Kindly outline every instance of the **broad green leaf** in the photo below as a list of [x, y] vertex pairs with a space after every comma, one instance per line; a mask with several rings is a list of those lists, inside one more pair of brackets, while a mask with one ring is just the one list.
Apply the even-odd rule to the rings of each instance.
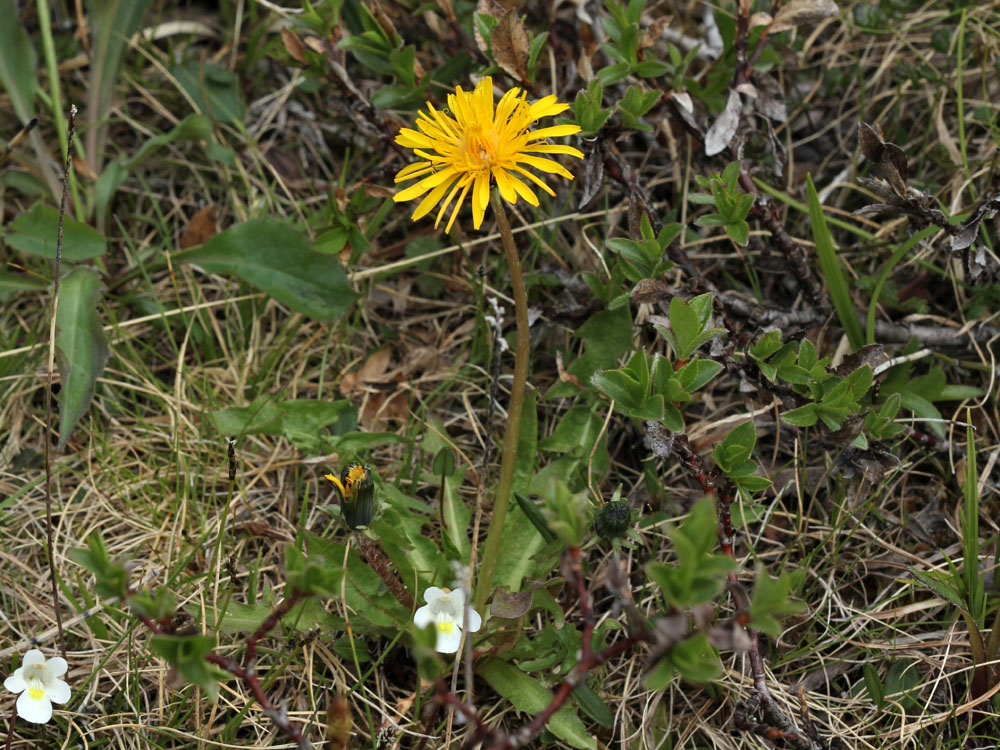
[[[59, 212], [56, 208], [42, 203], [36, 203], [31, 209], [20, 215], [9, 225], [5, 239], [7, 244], [29, 254], [40, 255], [51, 259], [55, 258], [58, 233]], [[66, 215], [63, 224], [63, 244], [62, 257], [69, 261], [80, 261], [100, 256], [106, 252], [106, 239], [100, 232]]]
[[39, 278], [22, 274], [18, 274], [0, 270], [0, 295], [12, 292], [27, 291], [37, 291], [45, 289], [49, 286], [48, 282]]
[[576, 333], [576, 337], [581, 339], [586, 343], [585, 354], [569, 364], [567, 370], [578, 378], [580, 382], [588, 382], [595, 371], [615, 367], [620, 356], [632, 349], [632, 323], [629, 309], [627, 305], [615, 310], [601, 311], [592, 315]]
[[530, 575], [536, 564], [532, 558], [544, 546], [545, 542], [535, 525], [516, 503], [509, 507], [504, 527], [494, 581], [494, 587], [507, 586], [512, 593], [519, 591], [523, 580]]
[[441, 507], [445, 536], [451, 543], [461, 562], [468, 564], [470, 559], [469, 523], [473, 512], [463, 501], [458, 489], [462, 486], [468, 466], [463, 467], [446, 475], [442, 490]]
[[[512, 703], [517, 710], [529, 715], [538, 715], [551, 701], [553, 696], [549, 690], [540, 685], [537, 679], [526, 674], [507, 662], [494, 658], [480, 664], [475, 671], [485, 679], [496, 692]], [[591, 750], [597, 747], [596, 739], [589, 735], [584, 724], [571, 707], [565, 706], [553, 714], [546, 728], [556, 736], [579, 750]]]
[[588, 684], [582, 683], [574, 692], [572, 696], [583, 712], [602, 726], [609, 728], [614, 727], [614, 714], [608, 706]]
[[103, 372], [109, 356], [109, 345], [97, 315], [96, 304], [100, 283], [97, 273], [90, 268], [78, 267], [61, 280], [56, 319], [56, 357], [61, 378], [60, 405], [59, 450], [64, 447], [74, 427], [86, 411], [93, 397], [96, 380]]
[[538, 440], [538, 418], [536, 401], [537, 397], [535, 391], [525, 393], [517, 447], [516, 462], [512, 487], [514, 492], [525, 492], [535, 471]]
[[351, 288], [345, 273], [337, 259], [313, 251], [305, 237], [287, 223], [270, 219], [255, 219], [236, 225], [213, 237], [200, 247], [177, 254], [174, 258], [198, 265], [210, 273], [234, 274], [269, 294], [292, 309], [315, 319], [328, 320], [340, 317], [348, 311], [358, 296]]
[[37, 83], [36, 69], [37, 65], [37, 55], [35, 49], [20, 22], [19, 5], [12, 0], [0, 0], [0, 51], [0, 82], [10, 99], [14, 112], [24, 126], [31, 119]]

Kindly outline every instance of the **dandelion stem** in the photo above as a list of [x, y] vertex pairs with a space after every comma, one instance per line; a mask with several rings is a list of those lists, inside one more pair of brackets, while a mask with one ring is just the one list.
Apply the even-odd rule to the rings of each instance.
[[499, 481], [489, 524], [476, 591], [475, 608], [481, 611], [492, 588], [504, 525], [512, 487], [530, 354], [530, 338], [526, 292], [518, 254], [509, 222], [500, 197], [494, 191], [490, 197], [502, 241], [510, 274], [515, 305], [516, 335], [514, 373], [505, 431]]

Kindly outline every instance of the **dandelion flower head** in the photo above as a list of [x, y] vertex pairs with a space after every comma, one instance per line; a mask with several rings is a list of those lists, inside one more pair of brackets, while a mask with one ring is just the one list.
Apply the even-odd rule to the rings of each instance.
[[551, 95], [529, 104], [524, 93], [518, 87], [507, 91], [495, 106], [492, 79], [486, 76], [469, 93], [458, 86], [455, 93], [447, 95], [448, 111], [439, 111], [428, 101], [428, 113], [420, 111], [416, 123], [418, 130], [402, 128], [395, 142], [412, 150], [420, 160], [402, 169], [395, 177], [396, 183], [418, 178], [418, 182], [393, 195], [396, 203], [422, 198], [411, 217], [416, 221], [439, 205], [435, 226], [455, 201], [445, 232], [450, 230], [467, 195], [471, 192], [474, 227], [480, 229], [488, 205], [491, 183], [495, 182], [503, 199], [514, 205], [519, 196], [533, 206], [540, 204], [531, 184], [554, 196], [554, 191], [528, 167], [573, 180], [573, 175], [560, 164], [538, 154], [566, 154], [582, 159], [584, 154], [571, 146], [548, 143], [546, 139], [576, 134], [581, 128], [573, 123], [528, 130], [538, 119], [562, 113], [570, 106]]
[[42, 652], [36, 649], [31, 649], [25, 653], [20, 667], [4, 681], [4, 687], [12, 693], [21, 693], [16, 703], [17, 714], [26, 721], [34, 723], [47, 723], [53, 714], [52, 702], [63, 704], [69, 701], [71, 693], [68, 684], [59, 678], [66, 673], [68, 666], [65, 659], [58, 657], [46, 660]]

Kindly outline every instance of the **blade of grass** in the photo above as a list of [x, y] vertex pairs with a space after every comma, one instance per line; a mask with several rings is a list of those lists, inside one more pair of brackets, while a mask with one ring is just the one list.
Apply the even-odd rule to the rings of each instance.
[[[807, 206], [764, 182], [756, 177], [752, 177], [754, 184], [763, 192], [773, 197], [786, 205], [799, 211], [805, 215], [809, 212]], [[863, 239], [870, 240], [876, 240], [875, 235], [851, 223], [834, 217], [827, 217], [827, 223], [838, 228], [848, 231]]]
[[864, 337], [843, 271], [833, 243], [811, 175], [807, 175], [807, 187], [808, 209], [813, 236], [822, 272], [834, 304], [837, 315], [854, 350], [860, 348], [864, 343]]
[[884, 266], [873, 290], [866, 321], [866, 344], [875, 344], [875, 319], [878, 301], [885, 283], [889, 275], [902, 258], [917, 244], [924, 239], [940, 230], [936, 225], [931, 225], [909, 238], [899, 246]]

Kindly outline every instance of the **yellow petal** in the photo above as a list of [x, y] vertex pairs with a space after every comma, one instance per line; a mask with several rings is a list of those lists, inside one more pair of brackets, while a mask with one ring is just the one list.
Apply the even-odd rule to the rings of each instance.
[[398, 145], [408, 148], [434, 148], [434, 141], [426, 135], [411, 129], [406, 128], [402, 128], [397, 136], [395, 140]]
[[473, 182], [471, 175], [464, 180], [464, 184], [461, 192], [457, 199], [454, 210], [446, 227], [445, 232], [450, 233], [452, 226], [455, 221], [466, 196]]
[[550, 95], [535, 102], [530, 105], [530, 114], [532, 120], [537, 120], [542, 117], [552, 116], [561, 113], [569, 108], [569, 104], [557, 102], [557, 97], [554, 95]]
[[510, 181], [509, 175], [500, 167], [493, 167], [492, 172], [502, 198], [509, 203], [516, 204], [517, 200], [517, 194]]
[[556, 174], [569, 179], [573, 179], [573, 175], [561, 165], [552, 160], [532, 156], [525, 154], [520, 154], [513, 158], [515, 161], [524, 163], [548, 173]]
[[515, 165], [510, 169], [527, 177], [535, 183], [551, 196], [555, 197], [555, 192], [543, 181], [535, 175], [522, 167]]
[[457, 191], [467, 185], [469, 181], [467, 177], [463, 177], [456, 180], [451, 190], [443, 202], [442, 200], [440, 209], [435, 220], [435, 228], [437, 228], [443, 216]]
[[[495, 168], [494, 173], [499, 169], [504, 175], [506, 179], [516, 192], [520, 196], [531, 205], [537, 207], [539, 204], [538, 198], [530, 188], [521, 180], [512, 174], [499, 168]], [[500, 186], [500, 179], [498, 178], [497, 182]], [[509, 202], [514, 203], [514, 201]]]
[[395, 175], [394, 182], [398, 183], [430, 172], [433, 168], [432, 164], [425, 161], [413, 163], [405, 167]]
[[446, 180], [450, 181], [456, 173], [455, 168], [449, 168], [438, 171], [420, 181], [414, 185], [395, 194], [392, 199], [396, 202], [402, 202], [414, 199], [422, 195], [429, 190], [438, 186]]
[[481, 210], [485, 211], [489, 201], [490, 172], [486, 171], [482, 171], [476, 175], [473, 191], [473, 205]]
[[526, 146], [519, 150], [523, 152], [566, 154], [582, 159], [584, 156], [580, 151], [573, 147], [559, 144], [533, 144], [535, 145]]
[[473, 199], [472, 203], [473, 213], [474, 228], [478, 230], [481, 226], [485, 215], [485, 209], [489, 201], [489, 182], [490, 178], [489, 173], [484, 171], [476, 175], [473, 190]]
[[526, 140], [530, 141], [553, 137], [560, 137], [574, 134], [580, 132], [581, 128], [577, 125], [573, 124], [562, 124], [548, 127], [526, 133]]
[[411, 217], [414, 221], [421, 218], [431, 211], [440, 201], [457, 177], [456, 173], [451, 173], [448, 178], [428, 193], [417, 207]]

